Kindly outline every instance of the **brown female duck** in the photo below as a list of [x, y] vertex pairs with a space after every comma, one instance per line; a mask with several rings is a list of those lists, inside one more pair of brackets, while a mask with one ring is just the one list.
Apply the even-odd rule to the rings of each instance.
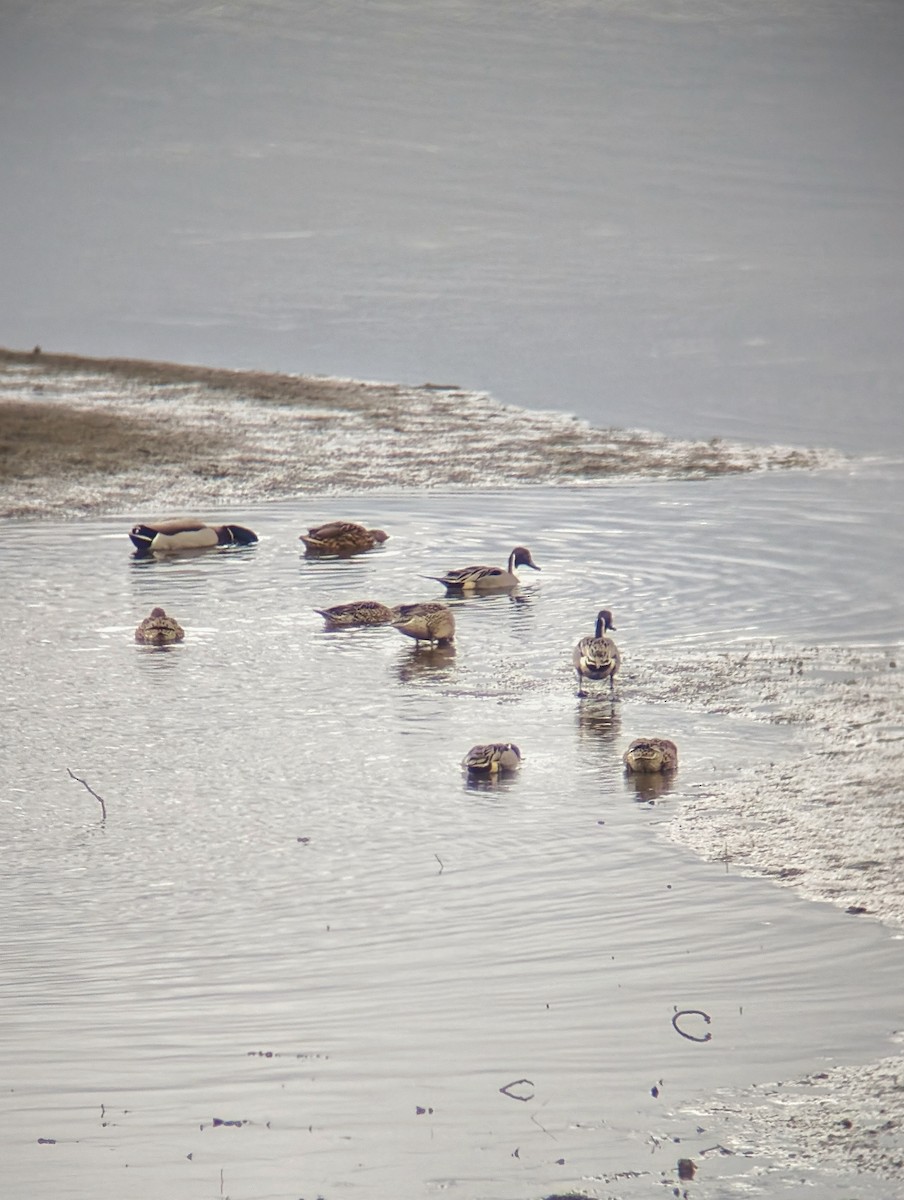
[[663, 738], [643, 738], [633, 740], [623, 756], [623, 760], [628, 771], [640, 774], [653, 773], [665, 773], [675, 771], [678, 765], [678, 754], [676, 745], [673, 741]]
[[329, 628], [350, 628], [364, 626], [386, 625], [392, 623], [395, 614], [393, 609], [375, 600], [362, 600], [334, 606], [324, 610], [313, 610], [323, 617]]
[[519, 747], [513, 743], [491, 743], [472, 746], [462, 761], [462, 766], [469, 772], [493, 775], [516, 769], [521, 765], [522, 756]]
[[135, 630], [135, 640], [143, 644], [158, 645], [163, 645], [184, 640], [184, 630], [174, 618], [167, 616], [164, 609], [160, 607], [155, 607], [149, 617], [144, 618]]
[[335, 521], [323, 525], [310, 528], [307, 533], [299, 536], [305, 545], [306, 553], [312, 555], [349, 555], [366, 551], [387, 540], [388, 534], [378, 529], [367, 529], [362, 525], [351, 522]]
[[425, 602], [398, 606], [394, 611], [393, 627], [403, 634], [419, 641], [429, 641], [432, 645], [447, 646], [454, 640], [455, 630], [455, 620], [452, 611], [444, 604], [433, 602]]

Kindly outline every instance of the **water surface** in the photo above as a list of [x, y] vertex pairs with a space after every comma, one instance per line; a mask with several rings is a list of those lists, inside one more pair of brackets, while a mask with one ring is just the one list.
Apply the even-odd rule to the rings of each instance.
[[904, 310], [904, 161], [902, 157], [904, 12], [895, 0], [852, 6], [839, 0], [690, 0], [677, 6], [656, 2], [524, 0], [302, 4], [276, 0], [182, 7], [156, 0], [30, 0], [4, 4], [0, 42], [0, 126], [6, 177], [2, 205], [7, 288], [0, 300], [0, 341], [6, 345], [406, 382], [454, 383], [524, 407], [575, 411], [601, 426], [644, 427], [684, 438], [722, 436], [863, 450], [904, 445], [901, 327]]
[[[35, 1197], [218, 1194], [238, 1196], [455, 1194], [497, 1200], [579, 1186], [593, 1194], [646, 1195], [657, 1178], [719, 1141], [719, 1132], [676, 1108], [694, 1096], [887, 1053], [900, 1016], [901, 946], [886, 931], [696, 858], [664, 836], [681, 799], [744, 766], [795, 760], [798, 731], [674, 704], [644, 681], [645, 661], [775, 636], [794, 644], [838, 640], [825, 615], [854, 605], [883, 536], [863, 512], [863, 479], [831, 472], [711, 481], [510, 492], [381, 494], [344, 501], [342, 510], [392, 531], [383, 549], [345, 561], [301, 558], [297, 532], [336, 511], [335, 497], [232, 511], [262, 535], [257, 547], [143, 562], [132, 559], [125, 515], [67, 523], [14, 521], [3, 528], [5, 674], [12, 708], [2, 820], [6, 1101], [8, 1187]], [[312, 607], [367, 596], [391, 602], [438, 597], [425, 575], [465, 559], [499, 558], [525, 540], [543, 570], [511, 595], [458, 602], [455, 653], [427, 652], [388, 628], [327, 634]], [[577, 701], [569, 650], [604, 602], [613, 608], [625, 664], [616, 697]], [[620, 756], [631, 737], [655, 730], [680, 743], [682, 767], [670, 790], [639, 793], [622, 774]], [[471, 743], [515, 739], [526, 754], [520, 775], [495, 787], [470, 787], [457, 764]], [[860, 645], [894, 645], [896, 589], [891, 582], [858, 611]], [[160, 603], [186, 627], [185, 644], [163, 652], [134, 645], [133, 625]], [[690, 1042], [671, 1025], [676, 1008], [710, 1013], [712, 1041]], [[840, 491], [854, 536], [835, 523], [821, 540], [806, 535]], [[741, 1164], [714, 1158], [704, 1168], [728, 1197]], [[793, 506], [798, 549], [774, 544]], [[651, 560], [642, 533], [655, 526], [669, 551]], [[96, 801], [70, 770], [106, 800], [106, 822]], [[812, 579], [832, 584], [815, 607]], [[522, 1078], [523, 1101], [499, 1090]]]
[[[245, 4], [27, 0], [0, 15], [0, 133], [5, 171], [0, 343], [22, 347], [443, 386], [454, 413], [410, 407], [399, 439], [365, 412], [315, 438], [317, 473], [298, 466], [284, 411], [247, 418], [248, 442], [204, 477], [187, 478], [182, 464], [133, 471], [115, 501], [99, 480], [79, 480], [64, 509], [85, 519], [2, 522], [5, 780], [0, 801], [5, 1177], [10, 1194], [44, 1200], [314, 1197], [525, 1199], [571, 1189], [629, 1200], [673, 1187], [679, 1154], [700, 1162], [699, 1189], [717, 1197], [822, 1195], [887, 1200], [891, 1184], [778, 1149], [760, 1135], [753, 1159], [711, 1149], [748, 1136], [712, 1098], [836, 1066], [853, 1071], [891, 1050], [903, 990], [897, 929], [839, 911], [850, 902], [895, 919], [900, 815], [892, 768], [900, 740], [901, 514], [904, 11], [898, 3], [581, 2]], [[517, 595], [460, 604], [457, 654], [427, 657], [390, 630], [326, 635], [312, 608], [368, 595], [391, 602], [435, 595], [422, 576], [472, 559], [500, 561], [525, 541], [544, 570]], [[254, 549], [135, 565], [124, 533], [137, 517], [190, 505], [258, 528]], [[602, 603], [614, 609], [625, 663], [616, 699], [577, 703], [568, 654]], [[335, 514], [366, 519], [393, 533], [381, 552], [344, 563], [300, 560], [297, 532]], [[619, 755], [633, 735], [674, 735], [683, 760], [671, 790], [638, 792], [623, 780]], [[527, 756], [519, 778], [494, 789], [468, 788], [457, 763], [474, 740], [514, 737]], [[185, 391], [139, 397], [151, 424], [174, 410], [214, 434], [229, 412]], [[160, 602], [186, 626], [186, 644], [161, 654], [134, 645], [133, 626]], [[795, 861], [809, 822], [812, 886], [744, 878], [740, 871]], [[641, 448], [633, 479], [587, 475], [613, 427], [655, 435], [615, 439], [619, 463]], [[714, 458], [743, 476], [676, 481], [711, 438], [726, 439]], [[778, 677], [798, 664], [816, 699], [788, 720]], [[711, 1042], [682, 1039], [670, 1023], [676, 1006], [711, 1013]], [[23, 513], [60, 510], [43, 477], [13, 497]], [[790, 444], [818, 471], [771, 471]], [[59, 403], [95, 402], [83, 377]], [[728, 826], [706, 812], [728, 797]], [[498, 1090], [523, 1077], [525, 1101]]]

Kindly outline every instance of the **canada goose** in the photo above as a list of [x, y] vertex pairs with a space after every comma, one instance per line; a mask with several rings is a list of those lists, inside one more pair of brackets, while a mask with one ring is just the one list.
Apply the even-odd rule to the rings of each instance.
[[129, 537], [140, 554], [155, 552], [177, 552], [183, 550], [234, 544], [247, 545], [257, 542], [258, 538], [254, 532], [242, 526], [231, 524], [213, 526], [195, 518], [183, 518], [154, 523], [139, 523], [132, 528]]
[[583, 697], [587, 694], [583, 689], [583, 679], [597, 681], [609, 679], [610, 691], [614, 689], [614, 676], [620, 667], [620, 655], [614, 640], [604, 634], [606, 630], [615, 630], [611, 612], [607, 610], [600, 610], [597, 617], [595, 635], [582, 638], [575, 647], [573, 653], [573, 663], [578, 677], [579, 697]]
[[164, 609], [160, 607], [155, 607], [149, 617], [144, 618], [135, 630], [135, 640], [145, 644], [161, 645], [183, 640], [184, 636], [184, 630], [174, 618], [167, 616]]
[[440, 577], [428, 577], [441, 583], [450, 591], [459, 591], [503, 589], [516, 586], [519, 582], [518, 576], [514, 573], [516, 566], [527, 566], [539, 571], [541, 569], [533, 560], [530, 550], [522, 546], [514, 548], [509, 556], [507, 569], [490, 566], [472, 566], [450, 570]]
[[472, 746], [462, 761], [462, 766], [470, 772], [493, 774], [515, 769], [520, 766], [522, 756], [519, 747], [513, 743], [491, 743]]
[[428, 641], [433, 645], [447, 645], [454, 640], [455, 622], [453, 612], [444, 604], [432, 602], [399, 605], [394, 611], [393, 627], [400, 632], [419, 641]]
[[350, 522], [335, 521], [319, 526], [310, 528], [307, 533], [299, 536], [305, 545], [306, 553], [314, 555], [348, 555], [369, 550], [388, 539], [388, 534], [378, 529], [368, 529], [361, 525]]
[[362, 600], [334, 606], [324, 610], [313, 610], [323, 617], [329, 627], [336, 628], [348, 628], [360, 626], [391, 624], [395, 615], [393, 609], [377, 601], [371, 600]]
[[663, 738], [634, 739], [622, 757], [628, 771], [640, 774], [670, 772], [677, 769], [678, 761], [677, 747], [673, 741]]

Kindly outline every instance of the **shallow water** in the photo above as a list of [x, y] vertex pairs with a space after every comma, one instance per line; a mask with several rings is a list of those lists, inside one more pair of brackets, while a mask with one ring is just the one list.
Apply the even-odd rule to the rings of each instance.
[[[855, 612], [857, 645], [895, 644], [901, 567], [881, 560], [888, 533], [873, 518], [875, 494], [889, 489], [889, 521], [900, 511], [900, 490], [865, 466], [858, 471], [515, 492], [387, 494], [264, 505], [228, 514], [260, 532], [257, 547], [136, 562], [125, 534], [132, 517], [4, 524], [2, 633], [9, 711], [0, 877], [4, 923], [5, 1170], [11, 1194], [58, 1198], [337, 1195], [416, 1197], [447, 1190], [470, 1200], [506, 1200], [575, 1187], [639, 1197], [720, 1138], [674, 1107], [692, 1096], [884, 1054], [900, 1015], [902, 944], [887, 931], [698, 860], [663, 836], [677, 804], [722, 771], [794, 758], [795, 730], [683, 708], [633, 685], [647, 657], [732, 647], [755, 637], [837, 645], [837, 615]], [[367, 596], [393, 603], [439, 595], [424, 575], [469, 560], [504, 559], [515, 542], [527, 542], [542, 569], [513, 594], [458, 602], [455, 653], [420, 651], [390, 628], [327, 634], [312, 608]], [[614, 610], [624, 665], [616, 697], [577, 701], [569, 651], [604, 602]], [[393, 535], [382, 549], [346, 561], [300, 557], [297, 532], [332, 514], [363, 518]], [[639, 793], [622, 775], [620, 756], [631, 737], [652, 731], [675, 737], [683, 758], [671, 791]], [[473, 742], [515, 739], [526, 755], [521, 773], [495, 787], [469, 786], [457, 763]], [[186, 627], [185, 644], [163, 652], [134, 645], [134, 624], [160, 603]], [[704, 1161], [714, 1196], [757, 1187], [738, 1162]], [[685, 1017], [686, 1032], [713, 1032], [709, 1043], [687, 1041], [671, 1025], [675, 1009], [703, 1009], [713, 1024]], [[106, 822], [98, 803], [69, 770], [105, 799]]]

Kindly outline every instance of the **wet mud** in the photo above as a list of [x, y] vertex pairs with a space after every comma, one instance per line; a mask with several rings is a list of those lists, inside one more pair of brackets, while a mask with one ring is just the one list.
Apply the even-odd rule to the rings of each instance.
[[213, 369], [183, 365], [0, 350], [0, 516], [70, 516], [144, 508], [152, 497], [156, 510], [289, 498], [302, 494], [410, 487], [503, 487], [529, 483], [585, 484], [612, 478], [699, 478], [756, 471], [830, 466], [841, 460], [835, 452], [725, 441], [684, 441], [645, 431], [593, 428], [585, 422], [559, 412], [529, 412], [450, 385], [400, 385]]
[[633, 681], [634, 695], [656, 702], [671, 701], [699, 711], [765, 721], [789, 727], [793, 746], [792, 759], [723, 771], [718, 781], [686, 796], [671, 829], [672, 837], [705, 859], [726, 862], [733, 871], [763, 875], [812, 899], [831, 902], [854, 916], [869, 914], [891, 925], [904, 927], [904, 810], [901, 799], [904, 770], [904, 688], [900, 649], [857, 647], [789, 647], [767, 642], [720, 654], [681, 655], [681, 660], [646, 664]]
[[[864, 1066], [843, 1067], [817, 1072], [793, 1081], [777, 1081], [737, 1091], [724, 1091], [713, 1103], [682, 1107], [680, 1111], [705, 1123], [716, 1121], [722, 1128], [722, 1141], [709, 1153], [728, 1154], [749, 1160], [749, 1178], [763, 1195], [770, 1193], [770, 1182], [793, 1181], [814, 1170], [856, 1188], [865, 1176], [891, 1181], [890, 1187], [898, 1187], [904, 1175], [904, 1061], [897, 1055]], [[702, 1159], [701, 1174], [706, 1172], [706, 1158]], [[889, 1197], [902, 1194], [897, 1190], [888, 1192]]]

